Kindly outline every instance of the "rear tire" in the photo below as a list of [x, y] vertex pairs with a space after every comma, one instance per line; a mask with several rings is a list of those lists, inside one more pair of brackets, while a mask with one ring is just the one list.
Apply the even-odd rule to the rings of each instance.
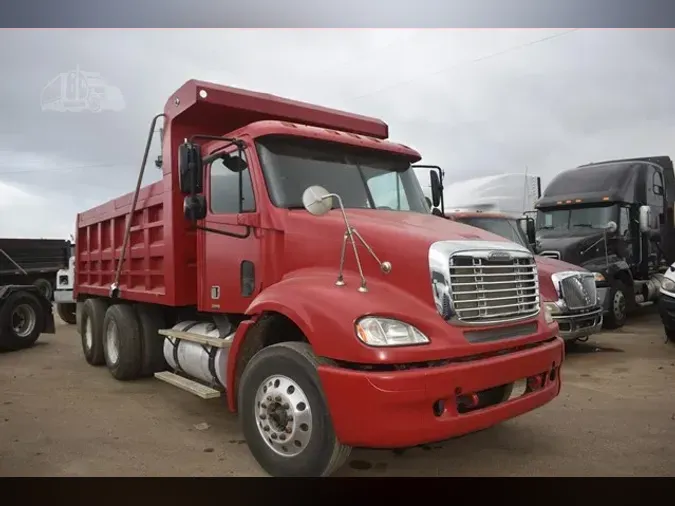
[[132, 306], [125, 304], [116, 304], [107, 309], [103, 323], [102, 339], [105, 362], [109, 370], [114, 378], [121, 381], [135, 379], [140, 376], [142, 362], [141, 347], [141, 333], [137, 315]]
[[627, 304], [626, 295], [627, 291], [624, 283], [616, 279], [612, 284], [608, 295], [609, 299], [609, 310], [604, 320], [604, 328], [609, 329], [616, 329], [624, 326], [627, 316]]
[[157, 331], [165, 327], [165, 321], [161, 310], [157, 307], [141, 304], [137, 304], [135, 307], [140, 327], [141, 341], [141, 351], [142, 361], [140, 374], [145, 377], [150, 376], [157, 372], [163, 371], [167, 369], [167, 364], [163, 353], [164, 338]]
[[103, 365], [105, 363], [103, 351], [103, 323], [108, 304], [104, 299], [91, 298], [82, 303], [77, 303], [77, 311], [79, 314], [76, 318], [78, 331], [81, 337], [82, 348], [85, 359], [90, 365], [95, 366]]
[[38, 289], [47, 300], [51, 302], [53, 301], [53, 295], [54, 289], [52, 283], [46, 279], [40, 278], [33, 282], [33, 286], [37, 287]]
[[327, 476], [343, 465], [350, 453], [351, 448], [339, 442], [334, 431], [326, 400], [322, 391], [317, 371], [319, 363], [308, 344], [297, 342], [283, 342], [262, 349], [248, 363], [241, 377], [238, 394], [238, 408], [244, 434], [250, 450], [259, 465], [269, 474], [276, 477], [310, 477]]
[[10, 295], [4, 302], [0, 303], [0, 348], [9, 351], [14, 351], [31, 347], [38, 339], [43, 329], [44, 319], [44, 310], [42, 305], [34, 294], [24, 291], [19, 291]]
[[62, 320], [66, 323], [71, 325], [76, 324], [76, 303], [59, 303], [56, 305], [57, 313]]

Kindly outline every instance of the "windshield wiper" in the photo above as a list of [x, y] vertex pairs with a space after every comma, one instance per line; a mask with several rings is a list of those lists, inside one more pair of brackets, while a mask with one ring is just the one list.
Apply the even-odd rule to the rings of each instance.
[[577, 224], [573, 224], [573, 227], [593, 228], [594, 228], [592, 224], [583, 223], [579, 223]]
[[553, 226], [543, 226], [539, 227], [539, 230], [550, 230], [554, 228]]

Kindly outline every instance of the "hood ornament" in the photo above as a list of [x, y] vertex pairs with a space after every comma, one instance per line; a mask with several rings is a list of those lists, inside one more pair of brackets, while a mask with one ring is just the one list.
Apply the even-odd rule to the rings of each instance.
[[337, 199], [345, 225], [345, 232], [343, 237], [338, 277], [335, 283], [336, 286], [344, 286], [344, 265], [346, 254], [347, 242], [351, 243], [358, 269], [361, 281], [358, 291], [363, 293], [368, 292], [367, 283], [364, 275], [360, 258], [354, 238], [358, 239], [378, 264], [382, 273], [387, 274], [391, 272], [392, 266], [390, 262], [380, 260], [373, 250], [356, 229], [350, 226], [341, 198], [338, 194], [330, 193], [324, 188], [320, 186], [310, 186], [303, 193], [302, 200], [304, 208], [311, 214], [315, 216], [322, 216], [329, 212], [333, 207], [333, 198]]

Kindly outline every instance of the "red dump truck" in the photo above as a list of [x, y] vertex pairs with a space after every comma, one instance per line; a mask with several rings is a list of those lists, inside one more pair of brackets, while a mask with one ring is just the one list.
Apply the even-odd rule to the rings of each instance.
[[432, 216], [411, 165], [421, 157], [414, 149], [388, 141], [388, 127], [383, 121], [191, 79], [168, 99], [164, 112], [152, 121], [142, 167], [145, 163], [158, 118], [164, 117], [161, 160], [162, 180], [141, 188], [142, 169], [136, 191], [78, 215], [74, 296], [77, 301], [77, 324], [86, 360], [93, 365], [106, 364], [113, 377], [123, 381], [150, 375], [207, 399], [225, 394], [231, 411], [238, 412], [249, 449], [262, 468], [273, 476], [326, 476], [342, 465], [353, 447], [401, 448], [442, 440], [488, 427], [544, 405], [558, 395], [564, 350], [555, 322], [539, 301], [536, 266], [531, 252], [496, 235]]

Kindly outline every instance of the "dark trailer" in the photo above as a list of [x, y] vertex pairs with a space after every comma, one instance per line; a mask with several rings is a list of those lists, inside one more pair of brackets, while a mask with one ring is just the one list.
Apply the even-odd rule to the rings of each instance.
[[561, 259], [593, 271], [600, 286], [604, 286], [605, 323], [610, 328], [620, 327], [625, 321], [626, 315], [642, 303], [655, 301], [659, 295], [663, 274], [675, 257], [673, 202], [675, 198], [675, 179], [672, 160], [667, 156], [614, 160], [589, 164], [562, 172], [553, 179], [536, 205], [537, 250], [540, 255]]
[[30, 347], [42, 333], [54, 334], [55, 330], [52, 303], [57, 271], [68, 266], [71, 246], [69, 241], [44, 239], [18, 239], [0, 238], [0, 350], [12, 351]]

